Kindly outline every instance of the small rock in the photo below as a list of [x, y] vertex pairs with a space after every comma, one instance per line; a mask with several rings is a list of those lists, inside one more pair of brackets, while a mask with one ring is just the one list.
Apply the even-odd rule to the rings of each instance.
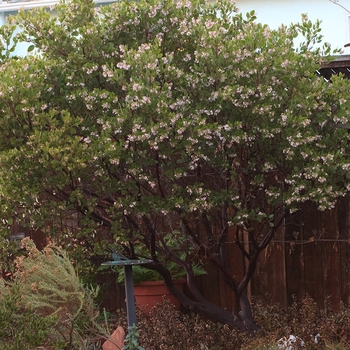
[[123, 328], [124, 327], [118, 326], [117, 328], [112, 334], [108, 340], [106, 340], [102, 347], [103, 350], [120, 350], [124, 347], [125, 332]]

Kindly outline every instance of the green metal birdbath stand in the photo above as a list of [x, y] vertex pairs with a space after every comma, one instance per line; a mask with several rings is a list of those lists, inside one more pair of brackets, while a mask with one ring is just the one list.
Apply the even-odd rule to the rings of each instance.
[[126, 301], [127, 311], [128, 327], [131, 327], [136, 324], [136, 314], [135, 307], [134, 290], [132, 270], [132, 265], [138, 265], [147, 264], [153, 261], [149, 259], [135, 260], [137, 259], [129, 259], [117, 252], [113, 251], [112, 256], [114, 260], [102, 263], [103, 266], [123, 266], [124, 268], [125, 283]]

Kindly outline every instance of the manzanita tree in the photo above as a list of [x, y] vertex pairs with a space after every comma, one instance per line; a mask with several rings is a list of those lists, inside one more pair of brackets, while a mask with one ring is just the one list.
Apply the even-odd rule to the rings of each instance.
[[[35, 228], [49, 224], [50, 234], [67, 213], [75, 213], [79, 219], [79, 231], [64, 234], [78, 247], [83, 243], [96, 253], [109, 243], [120, 244], [129, 257], [146, 256], [154, 261], [149, 267], [161, 273], [168, 286], [186, 307], [224, 323], [254, 330], [255, 325], [245, 293], [260, 253], [269, 243], [288, 212], [297, 210], [302, 203], [312, 200], [322, 210], [332, 207], [339, 196], [345, 195], [350, 183], [348, 174], [350, 169], [348, 124], [349, 116], [349, 82], [335, 75], [330, 84], [314, 73], [327, 59], [330, 48], [322, 43], [319, 23], [312, 24], [305, 16], [300, 23], [273, 30], [257, 22], [253, 12], [245, 16], [238, 14], [235, 5], [225, 1], [207, 4], [200, 0], [153, 0], [136, 2], [124, 1], [96, 8], [92, 1], [74, 0], [57, 6], [52, 16], [46, 9], [21, 12], [12, 20], [23, 28], [19, 39], [30, 42], [29, 51], [33, 53], [22, 59], [5, 60], [0, 69], [0, 114], [1, 208], [5, 218], [13, 215]], [[231, 288], [235, 306], [232, 313], [205, 300], [196, 286], [192, 267], [194, 263], [214, 264]], [[234, 269], [227, 264], [227, 242], [234, 242], [249, 262], [243, 279], [238, 280]], [[176, 262], [187, 273], [187, 283], [193, 298], [188, 297], [175, 288], [166, 261]], [[305, 37], [302, 45], [294, 47], [293, 42], [299, 36]], [[242, 232], [249, 237], [249, 249], [241, 241]]]

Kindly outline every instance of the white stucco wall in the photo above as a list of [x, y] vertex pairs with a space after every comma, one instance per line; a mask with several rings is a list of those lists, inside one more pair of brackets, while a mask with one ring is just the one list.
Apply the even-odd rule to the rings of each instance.
[[[255, 10], [259, 22], [268, 24], [273, 29], [277, 28], [282, 24], [289, 24], [292, 22], [299, 22], [303, 13], [307, 14], [310, 20], [314, 21], [319, 18], [322, 22], [322, 33], [324, 37], [324, 41], [331, 43], [333, 48], [344, 48], [344, 52], [344, 54], [350, 54], [350, 48], [345, 48], [344, 45], [350, 42], [350, 31], [349, 18], [350, 14], [344, 9], [328, 0], [236, 0], [237, 6], [243, 14], [251, 10]], [[339, 0], [339, 3], [350, 10], [350, 0]]]

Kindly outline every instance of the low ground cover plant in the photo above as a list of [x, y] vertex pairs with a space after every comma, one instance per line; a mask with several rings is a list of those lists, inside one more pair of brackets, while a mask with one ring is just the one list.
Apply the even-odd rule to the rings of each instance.
[[[175, 310], [172, 305], [166, 302], [152, 309], [150, 314], [146, 315], [140, 310], [138, 316], [139, 343], [147, 350], [234, 350], [238, 349], [245, 350], [289, 350], [306, 349], [315, 350], [319, 349], [342, 350], [350, 348], [350, 308], [344, 305], [339, 313], [327, 306], [322, 310], [310, 297], [306, 297], [301, 301], [294, 300], [293, 304], [286, 310], [275, 304], [265, 305], [258, 299], [253, 300], [253, 310], [261, 330], [251, 334], [230, 329], [228, 326], [206, 320], [196, 315]], [[119, 319], [122, 325], [126, 326], [125, 312], [118, 311]]]

